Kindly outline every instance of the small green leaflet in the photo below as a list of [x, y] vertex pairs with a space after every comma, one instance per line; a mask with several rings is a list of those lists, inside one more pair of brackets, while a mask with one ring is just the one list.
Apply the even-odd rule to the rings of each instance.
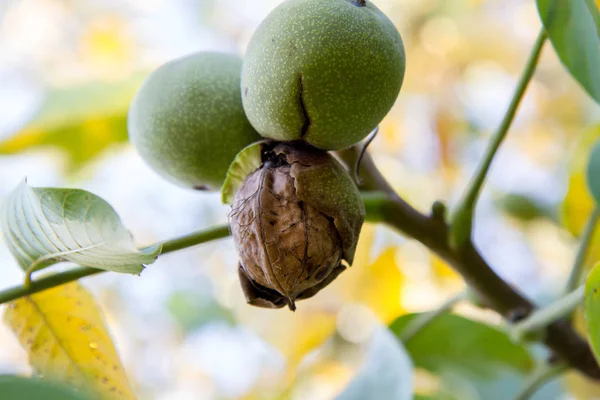
[[600, 140], [594, 146], [591, 151], [587, 168], [586, 174], [588, 187], [596, 203], [600, 205]]
[[600, 264], [597, 264], [589, 275], [586, 282], [585, 289], [585, 319], [590, 343], [594, 354], [597, 360], [600, 360]]
[[141, 250], [137, 250], [130, 234], [123, 226], [118, 215], [108, 203], [96, 195], [80, 189], [42, 188], [31, 187], [24, 181], [15, 189], [4, 203], [0, 217], [0, 223], [6, 243], [22, 268], [27, 271], [37, 270], [59, 261], [68, 261], [81, 265], [116, 272], [135, 274], [140, 274], [145, 265], [153, 263], [161, 250], [160, 245]]
[[246, 178], [249, 175], [261, 167], [261, 155], [263, 142], [260, 141], [247, 146], [237, 154], [228, 171], [223, 185], [221, 191], [223, 204], [232, 204], [236, 193], [239, 189]]
[[538, 11], [553, 46], [561, 61], [570, 73], [574, 77], [596, 102], [600, 104], [600, 75], [599, 71], [600, 61], [600, 17], [598, 9], [593, 0], [537, 0]]

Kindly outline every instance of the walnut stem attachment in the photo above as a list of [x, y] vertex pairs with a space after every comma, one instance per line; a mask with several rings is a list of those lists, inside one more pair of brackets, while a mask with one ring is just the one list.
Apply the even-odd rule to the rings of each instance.
[[379, 126], [377, 126], [369, 136], [367, 140], [362, 147], [359, 155], [356, 161], [354, 168], [354, 173], [353, 178], [355, 182], [358, 186], [362, 186], [364, 182], [362, 180], [359, 175], [360, 165], [365, 154], [368, 148], [377, 135], [379, 131]]
[[471, 238], [473, 226], [473, 217], [478, 199], [493, 161], [514, 119], [519, 106], [529, 84], [535, 72], [544, 45], [547, 38], [546, 31], [542, 28], [532, 49], [508, 108], [500, 125], [494, 134], [472, 178], [454, 211], [450, 228], [451, 246], [459, 250], [464, 246], [468, 246]]

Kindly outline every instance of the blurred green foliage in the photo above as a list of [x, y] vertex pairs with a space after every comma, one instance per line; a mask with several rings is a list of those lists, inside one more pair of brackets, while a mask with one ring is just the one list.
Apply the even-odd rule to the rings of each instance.
[[145, 74], [139, 74], [120, 81], [110, 82], [94, 82], [72, 87], [48, 89], [41, 107], [36, 116], [20, 131], [0, 143], [0, 155], [14, 154], [28, 151], [41, 147], [50, 147], [58, 149], [64, 154], [67, 170], [71, 171], [94, 159], [113, 144], [127, 142], [127, 115], [129, 104], [136, 90], [141, 83]]
[[[525, 373], [531, 371], [533, 365], [533, 361], [527, 349], [520, 345], [513, 343], [505, 333], [489, 325], [452, 314], [444, 314], [429, 324], [404, 345], [410, 354], [416, 367], [423, 368], [433, 373], [440, 374], [447, 372], [481, 378], [493, 379], [503, 369], [515, 370]], [[390, 325], [390, 329], [399, 336], [409, 322], [420, 314], [407, 314], [397, 319]]]
[[572, 75], [598, 104], [600, 104], [600, 75], [597, 70], [600, 63], [600, 17], [598, 7], [590, 0], [581, 1], [561, 0], [537, 0], [540, 16], [550, 39], [561, 61]]

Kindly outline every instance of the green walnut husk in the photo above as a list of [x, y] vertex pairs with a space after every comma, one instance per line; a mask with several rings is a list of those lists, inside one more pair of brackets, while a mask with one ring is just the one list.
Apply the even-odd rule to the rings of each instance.
[[[364, 205], [357, 187], [343, 166], [327, 153], [299, 143], [283, 144], [279, 143], [261, 143], [249, 147], [240, 153], [232, 165], [228, 176], [238, 176], [227, 181], [223, 189], [228, 194], [224, 196], [225, 201], [233, 199], [230, 223], [233, 238], [240, 257], [239, 276], [248, 303], [259, 307], [278, 308], [287, 305], [290, 309], [295, 310], [295, 300], [310, 298], [331, 282], [346, 268], [342, 261], [351, 266], [365, 215]], [[250, 164], [259, 168], [252, 172], [239, 185], [240, 172]]]
[[396, 100], [402, 84], [405, 70], [405, 54], [402, 40], [393, 23], [370, 1], [361, 2], [354, 0], [287, 0], [270, 13], [252, 36], [244, 60], [242, 71], [242, 95], [244, 109], [251, 123], [262, 136], [279, 141], [303, 140], [315, 147], [328, 150], [347, 148], [361, 141], [383, 120]]
[[224, 180], [229, 166], [239, 151], [249, 144], [261, 139], [248, 121], [243, 110], [240, 91], [241, 58], [236, 55], [211, 52], [198, 52], [170, 62], [160, 67], [148, 77], [136, 95], [128, 114], [128, 127], [130, 139], [141, 156], [154, 170], [167, 179], [187, 188], [219, 190]]

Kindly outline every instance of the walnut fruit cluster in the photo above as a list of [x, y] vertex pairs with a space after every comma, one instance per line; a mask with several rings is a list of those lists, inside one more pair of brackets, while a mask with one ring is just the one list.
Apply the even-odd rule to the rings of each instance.
[[286, 0], [268, 15], [253, 35], [244, 58], [229, 54], [200, 52], [169, 62], [150, 74], [136, 95], [129, 112], [128, 125], [130, 140], [146, 162], [166, 179], [189, 188], [221, 191], [225, 203], [231, 204], [230, 226], [240, 261], [238, 272], [248, 303], [262, 307], [295, 309], [295, 301], [313, 296], [337, 277], [352, 261], [365, 213], [359, 190], [347, 171], [328, 151], [343, 149], [357, 144], [376, 128], [394, 104], [401, 88], [405, 69], [405, 55], [402, 40], [393, 23], [369, 0]]

